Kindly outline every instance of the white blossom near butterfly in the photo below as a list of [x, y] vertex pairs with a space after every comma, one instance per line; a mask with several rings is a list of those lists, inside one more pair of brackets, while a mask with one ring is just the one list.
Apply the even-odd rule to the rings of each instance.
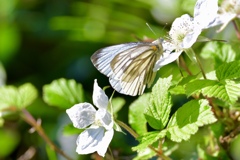
[[[218, 31], [219, 32], [223, 30], [227, 25], [228, 23], [236, 18], [240, 18], [240, 0], [223, 0], [220, 7], [218, 9], [218, 14], [216, 16], [214, 23], [210, 25], [212, 27], [218, 25], [222, 25]], [[219, 4], [215, 4], [216, 7]], [[208, 8], [209, 10], [212, 8]]]
[[[191, 17], [187, 14], [182, 15], [181, 17], [175, 19], [172, 25], [171, 29], [169, 33], [169, 38], [168, 40], [164, 40], [162, 44], [166, 55], [168, 55], [166, 58], [171, 62], [177, 60], [183, 51], [185, 51], [190, 48], [196, 42], [198, 37], [201, 33], [203, 29], [209, 28], [209, 27], [215, 20], [218, 8], [215, 4], [216, 3], [217, 5], [217, 0], [198, 0], [196, 3], [194, 10], [194, 17]], [[158, 70], [162, 65], [166, 65], [162, 62], [163, 60], [164, 59], [159, 59], [156, 63], [154, 69], [154, 70]]]
[[150, 87], [155, 79], [156, 73], [153, 69], [157, 60], [161, 58], [163, 54], [162, 40], [161, 39], [151, 42], [135, 42], [122, 44], [111, 46], [101, 49], [97, 51], [92, 55], [91, 60], [94, 66], [102, 73], [108, 77], [111, 85], [114, 89], [120, 93], [133, 96], [143, 94], [144, 90], [146, 86]]
[[[96, 151], [100, 156], [104, 157], [104, 156], [111, 141], [114, 133], [113, 126], [113, 118], [111, 114], [107, 111], [108, 103], [108, 98], [102, 89], [98, 86], [97, 81], [96, 79], [94, 82], [93, 98], [92, 96], [94, 105], [99, 109], [97, 110], [95, 109], [92, 104], [88, 103], [80, 103], [75, 105], [69, 109], [66, 110], [67, 113], [69, 117], [73, 123], [73, 126], [80, 129], [85, 129], [79, 136], [77, 140], [77, 145], [76, 152], [79, 154], [87, 154], [92, 153]], [[91, 125], [89, 128], [85, 128], [89, 126], [90, 125]]]

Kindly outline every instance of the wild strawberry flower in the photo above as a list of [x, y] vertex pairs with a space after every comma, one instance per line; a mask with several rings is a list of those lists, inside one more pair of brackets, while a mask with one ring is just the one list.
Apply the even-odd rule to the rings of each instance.
[[[210, 26], [215, 26], [221, 24], [223, 24], [222, 25], [218, 31], [219, 32], [223, 30], [227, 25], [229, 22], [236, 18], [240, 18], [240, 0], [223, 0], [220, 7], [218, 8], [218, 12], [215, 22]], [[210, 9], [212, 8], [207, 8]], [[216, 3], [215, 5], [217, 5]]]
[[[111, 141], [114, 133], [113, 128], [113, 119], [111, 114], [107, 111], [108, 103], [109, 102], [108, 98], [104, 92], [98, 85], [97, 81], [95, 78], [94, 84], [93, 95], [92, 97], [94, 105], [99, 109], [97, 110], [95, 109], [92, 104], [88, 103], [80, 103], [75, 105], [69, 109], [65, 110], [73, 124], [73, 126], [80, 129], [86, 129], [81, 133], [77, 139], [77, 145], [76, 152], [79, 154], [87, 154], [92, 153], [96, 151], [100, 156], [104, 157], [104, 156]], [[89, 126], [90, 125], [92, 125], [88, 128], [85, 128]]]
[[169, 33], [169, 40], [164, 40], [162, 44], [164, 49], [164, 52], [162, 56], [156, 63], [153, 70], [156, 71], [162, 67], [163, 66], [176, 60], [180, 55], [183, 51], [189, 49], [196, 42], [198, 37], [201, 33], [203, 29], [209, 28], [211, 25], [215, 20], [217, 13], [218, 8], [217, 4], [217, 0], [198, 0], [195, 6], [194, 11], [194, 18], [191, 17], [187, 14], [185, 14], [180, 17], [175, 19], [172, 25], [171, 29]]

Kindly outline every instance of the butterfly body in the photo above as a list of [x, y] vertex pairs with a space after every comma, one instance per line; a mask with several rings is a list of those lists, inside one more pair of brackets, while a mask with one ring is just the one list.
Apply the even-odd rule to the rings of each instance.
[[161, 56], [163, 52], [163, 48], [160, 39], [152, 42], [135, 42], [116, 45], [106, 47], [97, 51], [92, 55], [91, 60], [95, 67], [102, 73], [108, 77], [111, 85], [115, 90], [123, 94], [130, 95], [134, 96], [143, 94], [144, 90], [146, 86], [150, 87], [154, 80], [157, 73], [152, 71], [156, 62]]

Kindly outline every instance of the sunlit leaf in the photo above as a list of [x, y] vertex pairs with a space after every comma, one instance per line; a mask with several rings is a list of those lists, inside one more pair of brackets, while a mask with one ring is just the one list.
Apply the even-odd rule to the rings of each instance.
[[162, 130], [161, 132], [157, 131], [149, 132], [145, 134], [138, 138], [138, 139], [140, 142], [140, 143], [138, 146], [131, 148], [135, 151], [140, 151], [146, 148], [150, 145], [152, 144], [161, 138], [165, 137], [166, 133], [166, 130]]
[[226, 102], [231, 103], [235, 103], [240, 95], [240, 84], [233, 81], [227, 80], [223, 82], [221, 82], [210, 80], [196, 80], [186, 85], [186, 92], [188, 96], [198, 93], [202, 93], [205, 96], [209, 97], [213, 97], [218, 98]]
[[72, 80], [68, 80], [61, 78], [62, 79], [55, 80], [50, 84], [44, 86], [43, 89], [43, 97], [44, 101], [50, 105], [66, 109], [71, 107], [73, 105], [78, 103], [83, 102], [83, 95], [84, 97], [83, 89], [81, 84], [77, 84], [76, 81]]
[[213, 58], [215, 62], [215, 67], [217, 67], [223, 63], [228, 62], [234, 61], [236, 57], [236, 53], [235, 52], [232, 48], [230, 44], [226, 43], [218, 42], [214, 41], [216, 42], [208, 42], [204, 47], [201, 52], [201, 56], [207, 59], [209, 58]]
[[145, 117], [152, 128], [156, 129], [160, 129], [164, 128], [168, 121], [172, 105], [171, 96], [168, 90], [171, 84], [171, 80], [172, 78], [170, 75], [170, 77], [162, 79], [160, 78], [154, 86], [151, 93], [150, 102], [144, 113]]
[[141, 96], [136, 100], [129, 106], [129, 123], [134, 130], [140, 135], [147, 132], [147, 128], [146, 124], [147, 122], [145, 118], [143, 113], [144, 113], [145, 108], [147, 107], [149, 102], [150, 94], [144, 94]]
[[138, 152], [137, 156], [132, 159], [135, 160], [145, 160], [150, 159], [157, 154], [155, 153], [157, 152], [155, 152], [149, 148], [145, 148], [143, 149], [138, 151]]
[[167, 137], [176, 142], [180, 142], [183, 140], [188, 140], [192, 134], [195, 134], [198, 130], [199, 127], [205, 125], [210, 124], [216, 121], [216, 118], [215, 118], [210, 106], [208, 105], [208, 101], [204, 100], [193, 100], [185, 104], [174, 113], [169, 122], [167, 128]]
[[0, 88], [0, 110], [2, 110], [11, 107], [20, 109], [29, 106], [37, 97], [37, 91], [35, 87], [31, 84], [29, 83], [27, 83], [23, 85], [17, 88], [18, 87], [10, 86], [5, 86]]
[[201, 90], [207, 87], [211, 87], [215, 85], [219, 84], [219, 82], [212, 80], [194, 80], [196, 81], [189, 82], [186, 86], [186, 88], [185, 86], [187, 96], [190, 96], [197, 93], [201, 92]]
[[218, 79], [219, 80], [232, 79], [236, 78], [240, 78], [240, 61], [233, 61], [235, 62], [225, 63], [219, 66], [216, 70], [216, 75]]

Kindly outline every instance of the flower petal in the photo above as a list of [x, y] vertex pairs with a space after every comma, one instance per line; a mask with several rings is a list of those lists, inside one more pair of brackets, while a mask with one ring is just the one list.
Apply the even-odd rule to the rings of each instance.
[[[99, 144], [102, 140], [104, 136], [105, 129], [102, 127], [96, 127], [96, 126], [93, 128], [89, 128], [82, 132], [79, 136], [76, 142], [77, 144], [76, 152], [79, 154], [87, 154], [92, 153], [98, 150], [99, 148]], [[109, 146], [105, 146], [106, 148]]]
[[99, 108], [101, 108], [106, 109], [108, 105], [108, 98], [103, 90], [99, 87], [96, 79], [95, 78], [94, 82], [93, 97], [92, 95], [94, 105]]
[[96, 114], [96, 120], [94, 121], [99, 121], [103, 127], [107, 130], [112, 129], [113, 127], [113, 120], [111, 114], [105, 109], [99, 109]]
[[207, 28], [214, 22], [216, 17], [217, 17], [218, 7], [218, 0], [198, 0], [196, 3], [194, 10], [194, 20], [197, 25], [202, 29], [206, 29]]
[[103, 137], [101, 142], [99, 143], [97, 151], [100, 156], [104, 157], [104, 156], [111, 141], [113, 137], [114, 131], [112, 128], [111, 130], [109, 130], [105, 131], [104, 137]]
[[163, 53], [163, 55], [156, 63], [153, 69], [154, 73], [155, 72], [161, 68], [161, 67], [170, 63], [178, 59], [178, 58], [182, 52], [184, 50], [179, 50], [181, 51], [170, 53], [172, 54], [165, 54], [165, 57]]
[[188, 15], [189, 14], [185, 14], [180, 17], [175, 19], [173, 23], [172, 24], [171, 30], [170, 30], [169, 34], [171, 38], [171, 42], [175, 45], [175, 47], [177, 50], [182, 49], [182, 42], [184, 38], [188, 33], [193, 31], [194, 29], [194, 22], [193, 18]]
[[94, 122], [95, 121], [95, 117], [96, 111], [94, 107], [89, 103], [80, 103], [75, 105], [69, 109], [66, 110], [66, 112], [73, 123], [73, 126], [80, 129], [84, 128], [88, 126]]
[[202, 29], [197, 27], [196, 25], [194, 29], [194, 30], [185, 35], [185, 36], [182, 43], [182, 48], [187, 49], [191, 47], [197, 40], [198, 36], [201, 34], [202, 30]]

